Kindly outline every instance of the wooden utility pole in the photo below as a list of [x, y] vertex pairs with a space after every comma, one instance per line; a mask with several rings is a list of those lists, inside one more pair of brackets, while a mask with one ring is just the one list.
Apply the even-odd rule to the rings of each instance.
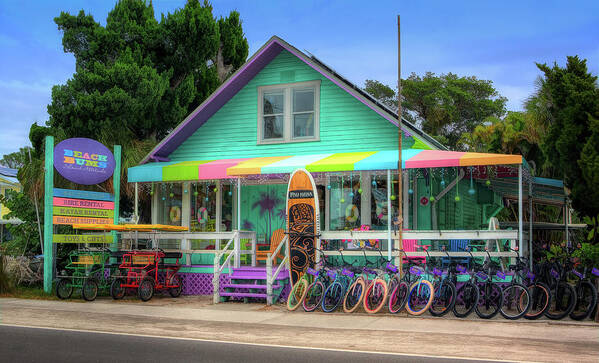
[[[401, 86], [401, 59], [400, 18], [400, 14], [397, 17], [397, 32], [398, 70], [398, 88], [397, 92], [398, 96], [398, 151], [399, 155], [398, 162], [398, 193], [397, 197], [398, 203], [398, 212], [396, 221], [398, 230], [398, 239], [399, 249], [403, 250], [403, 198], [402, 175], [402, 123]], [[403, 261], [402, 254], [400, 251], [399, 258], [399, 268], [400, 274], [403, 270]]]

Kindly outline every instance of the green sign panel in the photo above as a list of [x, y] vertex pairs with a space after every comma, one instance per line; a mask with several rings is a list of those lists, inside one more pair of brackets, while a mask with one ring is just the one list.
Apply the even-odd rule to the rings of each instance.
[[104, 234], [82, 235], [75, 235], [57, 234], [53, 234], [53, 243], [87, 243], [94, 244], [92, 243], [105, 244], [109, 244], [113, 242], [113, 236], [110, 234]]
[[58, 216], [79, 216], [83, 217], [106, 218], [112, 218], [114, 214], [113, 210], [100, 209], [78, 208], [57, 206], [53, 206], [53, 215]]

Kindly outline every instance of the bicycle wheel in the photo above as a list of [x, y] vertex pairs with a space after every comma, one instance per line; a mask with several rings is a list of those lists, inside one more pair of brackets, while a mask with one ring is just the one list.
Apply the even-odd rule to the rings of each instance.
[[125, 288], [121, 286], [122, 282], [124, 282], [120, 279], [114, 279], [112, 283], [111, 284], [110, 291], [110, 295], [111, 295], [113, 299], [118, 300], [123, 298], [125, 294]]
[[92, 278], [89, 278], [84, 281], [82, 288], [82, 296], [84, 300], [88, 301], [92, 301], [96, 299], [98, 292], [98, 284], [96, 280]]
[[477, 305], [480, 298], [480, 294], [479, 289], [477, 285], [469, 281], [467, 281], [461, 286], [457, 289], [456, 296], [456, 302], [453, 307], [453, 312], [455, 316], [460, 318], [464, 318], [470, 315], [473, 311]]
[[339, 281], [335, 281], [326, 289], [323, 297], [321, 305], [324, 312], [331, 312], [335, 310], [342, 301], [344, 297], [344, 291], [343, 287]]
[[479, 301], [475, 308], [476, 314], [481, 318], [486, 319], [490, 319], [499, 313], [503, 300], [503, 292], [499, 285], [493, 282], [482, 283], [482, 287], [479, 285], [480, 296]]
[[287, 301], [287, 306], [288, 310], [293, 311], [297, 309], [305, 298], [307, 292], [308, 282], [305, 278], [301, 278], [293, 287], [289, 294]]
[[448, 281], [438, 282], [438, 281], [433, 284], [434, 292], [434, 298], [429, 310], [432, 316], [440, 317], [446, 314], [453, 309], [456, 302], [456, 290], [455, 286], [452, 282]]
[[534, 320], [538, 319], [543, 316], [544, 316], [545, 312], [549, 307], [551, 300], [551, 296], [549, 288], [543, 283], [538, 282], [528, 287], [531, 302], [530, 305], [529, 310], [524, 316], [524, 318], [530, 320]]
[[507, 286], [503, 292], [503, 300], [500, 311], [501, 315], [505, 318], [511, 320], [516, 320], [524, 316], [530, 308], [531, 304], [531, 300], [529, 291], [524, 285], [517, 283]]
[[58, 282], [56, 286], [56, 293], [57, 297], [64, 300], [70, 298], [73, 292], [73, 287], [70, 279], [66, 278], [61, 278]]
[[360, 277], [352, 284], [346, 293], [344, 298], [343, 305], [343, 310], [347, 313], [351, 313], [355, 311], [359, 307], [361, 300], [362, 302], [363, 295], [366, 289], [365, 286], [365, 281]]
[[574, 287], [564, 281], [558, 283], [556, 287], [551, 290], [552, 294], [552, 301], [544, 315], [550, 319], [555, 320], [559, 320], [569, 315], [573, 310], [576, 304], [577, 297]]
[[320, 304], [324, 294], [325, 288], [321, 281], [315, 281], [314, 283], [310, 284], [307, 290], [307, 294], [303, 300], [302, 305], [305, 312], [311, 312], [315, 310]]
[[574, 309], [570, 314], [570, 318], [574, 320], [582, 320], [588, 317], [594, 310], [597, 303], [597, 290], [593, 284], [588, 281], [581, 281], [577, 287], [576, 292], [577, 297], [577, 301], [576, 305]]
[[370, 314], [374, 314], [380, 311], [385, 304], [388, 292], [387, 283], [383, 280], [377, 277], [367, 288], [364, 296], [363, 305], [366, 312]]
[[179, 275], [175, 274], [170, 277], [169, 282], [168, 282], [170, 286], [175, 286], [168, 289], [170, 295], [175, 298], [179, 297], [181, 295], [183, 287], [181, 279]]
[[147, 276], [142, 279], [139, 285], [138, 290], [138, 295], [139, 299], [145, 302], [150, 300], [153, 296], [154, 292], [154, 281], [151, 277]]
[[407, 312], [412, 315], [420, 315], [424, 313], [428, 310], [432, 303], [434, 298], [434, 290], [433, 286], [428, 280], [423, 280], [418, 282], [413, 283], [410, 288], [408, 294], [407, 302], [405, 306]]
[[399, 283], [390, 294], [389, 299], [388, 308], [390, 313], [397, 313], [404, 309], [408, 297], [409, 285], [404, 281], [400, 281]]

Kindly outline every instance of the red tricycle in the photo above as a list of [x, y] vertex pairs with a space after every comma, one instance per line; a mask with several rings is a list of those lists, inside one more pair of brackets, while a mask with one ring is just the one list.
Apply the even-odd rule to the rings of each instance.
[[[152, 298], [156, 290], [167, 290], [172, 297], [179, 297], [182, 292], [182, 283], [180, 278], [177, 273], [181, 266], [178, 261], [183, 255], [179, 252], [165, 252], [161, 249], [156, 250], [139, 250], [129, 251], [124, 254], [119, 269], [125, 273], [122, 276], [115, 278], [111, 285], [110, 292], [113, 299], [121, 299], [125, 296], [126, 289], [131, 288], [137, 289], [137, 295], [143, 301], [147, 301]], [[175, 259], [176, 263], [165, 263], [165, 259]]]

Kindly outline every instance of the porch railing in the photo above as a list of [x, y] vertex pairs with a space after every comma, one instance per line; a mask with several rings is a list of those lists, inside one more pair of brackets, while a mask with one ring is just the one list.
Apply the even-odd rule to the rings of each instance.
[[[289, 237], [287, 234], [272, 254], [270, 253], [267, 254], [266, 263], [266, 274], [267, 296], [267, 305], [270, 305], [274, 302], [272, 301], [273, 295], [273, 284], [276, 279], [280, 273], [283, 266], [287, 266], [287, 269], [289, 269], [289, 250], [288, 246], [289, 242]], [[284, 257], [282, 261], [279, 265], [273, 275], [273, 260], [276, 260], [277, 257], [282, 248], [284, 248]]]
[[[234, 243], [234, 266], [239, 268], [241, 255], [251, 255], [251, 266], [256, 266], [256, 232], [252, 231], [234, 230], [236, 231], [218, 232], [159, 232], [155, 233], [151, 232], [122, 232], [121, 237], [124, 242], [130, 241], [124, 248], [133, 248], [132, 242], [138, 239], [152, 241], [152, 248], [159, 247], [159, 240], [175, 240], [179, 241], [178, 248], [170, 249], [164, 249], [168, 251], [176, 251], [185, 254], [185, 265], [191, 265], [191, 256], [195, 254], [214, 254], [220, 251], [220, 241], [230, 241], [234, 236], [238, 237]], [[191, 240], [212, 240], [216, 241], [214, 250], [209, 250], [191, 249]], [[241, 249], [241, 240], [251, 240], [251, 249]]]
[[[239, 242], [239, 233], [236, 231], [232, 237], [227, 243], [224, 248], [216, 253], [214, 259], [214, 271], [212, 283], [213, 283], [213, 303], [216, 304], [220, 302], [220, 276], [225, 266], [228, 266], [230, 272], [231, 266], [230, 261], [233, 256], [238, 256], [238, 251], [239, 250], [235, 251], [235, 246], [237, 246]], [[220, 264], [220, 260], [230, 247], [233, 242], [233, 251], [230, 251], [234, 253], [229, 253], [222, 265]]]

